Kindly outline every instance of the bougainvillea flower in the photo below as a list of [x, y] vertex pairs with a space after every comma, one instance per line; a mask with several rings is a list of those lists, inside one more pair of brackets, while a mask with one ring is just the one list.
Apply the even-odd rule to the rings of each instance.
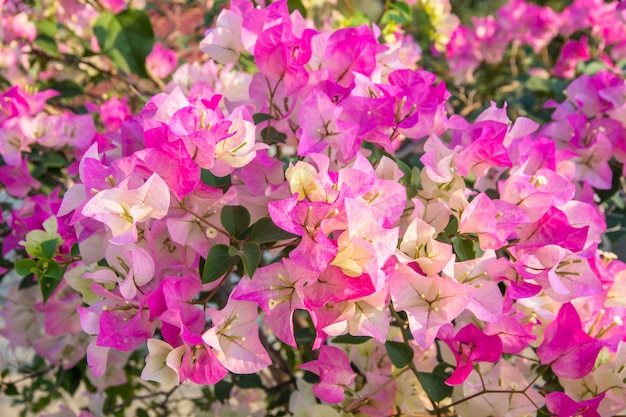
[[335, 404], [344, 401], [344, 389], [352, 384], [356, 378], [356, 374], [351, 367], [346, 353], [342, 350], [336, 347], [324, 345], [320, 349], [318, 359], [300, 365], [299, 368], [305, 370], [315, 373], [320, 377], [320, 382], [313, 387], [313, 391], [318, 398], [328, 403]]
[[213, 322], [213, 326], [203, 334], [202, 338], [206, 344], [214, 348], [217, 359], [231, 372], [243, 374], [254, 373], [268, 366], [272, 363], [270, 358], [262, 344], [259, 338], [259, 329], [255, 320], [258, 316], [256, 304], [251, 302], [236, 300], [231, 297], [226, 305], [222, 310], [208, 309], [207, 314]]
[[112, 235], [111, 242], [117, 244], [134, 243], [138, 238], [137, 224], [151, 218], [158, 219], [162, 218], [168, 213], [170, 197], [169, 187], [159, 175], [153, 173], [143, 185], [138, 188], [129, 190], [122, 187], [128, 182], [119, 185], [120, 187], [102, 191], [97, 194], [83, 207], [82, 214], [87, 217], [91, 217], [105, 224], [110, 230]]
[[568, 417], [572, 416], [591, 417], [599, 417], [602, 415], [598, 412], [598, 408], [605, 395], [605, 392], [591, 399], [578, 402], [575, 401], [566, 394], [562, 392], [552, 392], [546, 395], [546, 406], [551, 413], [557, 417]]
[[407, 265], [398, 264], [391, 280], [391, 295], [395, 310], [406, 311], [410, 329], [416, 341], [422, 348], [427, 349], [431, 346], [440, 328], [454, 319], [467, 307], [475, 291], [474, 287], [462, 284], [455, 281], [437, 276], [426, 277], [416, 272]]
[[587, 259], [578, 256], [572, 252], [557, 245], [546, 245], [534, 251], [524, 251], [519, 258], [520, 272], [527, 278], [532, 278], [545, 289], [550, 290], [550, 295], [561, 302], [570, 301], [575, 298], [594, 295], [602, 292], [602, 284], [591, 268]]
[[523, 210], [515, 205], [498, 199], [492, 200], [485, 193], [481, 193], [475, 197], [465, 209], [462, 214], [459, 229], [459, 233], [474, 233], [478, 234], [480, 246], [482, 250], [492, 249], [496, 250], [502, 247], [516, 227], [523, 223], [528, 222], [529, 218]]
[[152, 338], [147, 341], [148, 354], [146, 357], [146, 364], [141, 373], [141, 378], [145, 380], [154, 381], [158, 382], [167, 386], [176, 385], [180, 383], [177, 372], [173, 369], [167, 366], [166, 359], [168, 355], [174, 348], [166, 342], [162, 340]]
[[560, 377], [574, 379], [581, 378], [592, 372], [597, 356], [603, 345], [601, 341], [588, 335], [582, 328], [581, 320], [574, 306], [570, 303], [564, 303], [560, 309], [557, 318], [545, 328], [543, 343], [537, 348], [537, 355], [543, 364], [549, 364], [556, 375]]
[[442, 339], [450, 348], [456, 360], [456, 368], [445, 383], [449, 385], [457, 385], [464, 382], [474, 368], [474, 362], [489, 362], [494, 363], [498, 361], [502, 353], [502, 345], [499, 337], [494, 335], [489, 336], [484, 333], [472, 323], [470, 323], [454, 334], [453, 326], [449, 324], [442, 327], [437, 336]]
[[305, 269], [289, 258], [285, 258], [280, 262], [258, 268], [254, 275], [254, 279], [243, 277], [231, 295], [233, 299], [238, 300], [255, 301], [265, 313], [265, 321], [281, 341], [296, 348], [296, 343], [294, 335], [293, 314], [296, 309], [305, 308], [300, 296], [301, 288], [305, 283], [316, 279], [316, 273]]

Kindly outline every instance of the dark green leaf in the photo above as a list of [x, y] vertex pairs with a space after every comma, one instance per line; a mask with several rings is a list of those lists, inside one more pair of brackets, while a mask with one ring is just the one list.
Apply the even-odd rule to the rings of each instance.
[[241, 254], [241, 258], [244, 266], [245, 272], [251, 279], [255, 272], [258, 267], [261, 260], [261, 251], [259, 245], [255, 242], [247, 242], [244, 246]]
[[385, 12], [381, 21], [385, 23], [393, 22], [399, 24], [404, 24], [408, 23], [412, 19], [407, 18], [406, 14], [402, 11], [397, 9], [390, 9]]
[[445, 229], [441, 232], [437, 238], [437, 240], [446, 243], [452, 243], [452, 239], [457, 236], [458, 230], [458, 221], [455, 216], [451, 216], [448, 224]]
[[400, 184], [407, 185], [411, 183], [412, 172], [411, 167], [401, 160], [399, 159], [395, 159], [395, 161], [398, 167], [403, 173], [404, 174], [399, 180]]
[[52, 397], [50, 396], [46, 396], [39, 398], [32, 406], [31, 411], [36, 414], [37, 414], [50, 404]]
[[146, 78], [148, 77], [145, 65], [146, 57], [150, 54], [155, 42], [154, 32], [148, 15], [144, 11], [133, 9], [127, 9], [115, 15], [108, 11], [102, 12], [95, 22], [94, 31], [102, 52], [110, 58], [119, 68]]
[[60, 368], [57, 374], [57, 386], [59, 386], [66, 390], [69, 394], [73, 395], [79, 387], [82, 380], [83, 371], [77, 366], [67, 370]]
[[7, 384], [4, 392], [7, 396], [15, 396], [19, 394], [19, 393], [15, 385], [13, 384]]
[[80, 256], [80, 248], [78, 244], [79, 243], [74, 243], [71, 248], [70, 255], [74, 257], [76, 257]]
[[203, 183], [212, 187], [220, 188], [226, 186], [231, 185], [231, 179], [230, 175], [222, 177], [218, 177], [213, 174], [207, 169], [201, 169], [201, 179]]
[[252, 227], [252, 240], [257, 243], [261, 244], [278, 241], [297, 238], [298, 236], [290, 233], [282, 229], [273, 222], [270, 217], [265, 217], [258, 220]]
[[606, 69], [607, 69], [607, 64], [602, 61], [598, 60], [591, 60], [593, 61], [585, 62], [583, 65], [582, 72], [585, 74], [590, 75], [594, 75], [600, 71]]
[[67, 159], [62, 155], [58, 153], [54, 152], [46, 152], [44, 160], [43, 158], [43, 163], [46, 168], [58, 168], [67, 167], [68, 163]]
[[43, 298], [44, 305], [52, 295], [57, 287], [62, 281], [57, 279], [44, 276], [39, 278], [38, 279]]
[[408, 365], [413, 359], [414, 353], [413, 349], [404, 342], [386, 341], [385, 346], [387, 353], [393, 365], [397, 368], [402, 368]]
[[250, 221], [250, 215], [247, 209], [242, 206], [226, 206], [222, 208], [220, 219], [222, 225], [226, 231], [235, 236], [240, 235], [248, 229]]
[[214, 391], [216, 399], [222, 403], [230, 397], [230, 393], [234, 385], [228, 381], [222, 380], [217, 382], [214, 387]]
[[474, 242], [469, 239], [465, 239], [457, 237], [453, 237], [452, 242], [453, 248], [458, 260], [463, 261], [474, 259], [477, 257], [474, 248]]
[[438, 402], [452, 395], [453, 387], [445, 384], [446, 376], [439, 375], [434, 373], [418, 372], [418, 378], [424, 390], [430, 399], [435, 402]]
[[58, 280], [62, 280], [63, 278], [64, 273], [64, 269], [61, 268], [56, 261], [52, 260], [50, 260], [47, 264], [46, 268], [43, 272], [43, 276], [46, 277]]
[[56, 239], [52, 239], [42, 242], [41, 243], [41, 251], [39, 255], [41, 258], [46, 259], [51, 259], [55, 254], [59, 243], [58, 239], [54, 238]]
[[312, 345], [315, 339], [316, 334], [314, 329], [307, 327], [302, 328], [294, 330], [294, 335], [298, 346], [308, 345]]
[[23, 277], [18, 286], [19, 291], [20, 290], [25, 289], [37, 285], [37, 280], [36, 280], [34, 275], [30, 274]]
[[57, 56], [59, 52], [58, 49], [58, 45], [56, 41], [53, 37], [43, 34], [38, 34], [34, 42], [39, 48], [48, 54], [52, 56]]
[[269, 114], [263, 113], [255, 113], [252, 117], [255, 125], [258, 125], [266, 121], [274, 119], [272, 118], [274, 117]]
[[277, 130], [274, 127], [270, 126], [263, 129], [260, 133], [261, 138], [264, 143], [269, 144], [285, 143], [286, 139], [287, 139], [287, 135]]
[[391, 8], [395, 9], [401, 12], [408, 21], [412, 21], [412, 10], [410, 5], [406, 3], [402, 2], [393, 2], [395, 3], [391, 3]]
[[15, 262], [15, 270], [19, 276], [23, 276], [28, 275], [35, 272], [36, 268], [36, 263], [33, 259], [25, 258], [26, 259], [21, 259]]
[[205, 263], [202, 275], [202, 283], [205, 284], [215, 281], [231, 270], [231, 269], [239, 260], [239, 256], [231, 256], [229, 253], [229, 247], [223, 244], [219, 244], [212, 247], [209, 252]]
[[413, 166], [411, 170], [411, 185], [416, 188], [421, 188], [421, 180], [420, 171], [418, 167]]
[[49, 18], [47, 19], [43, 19], [35, 20], [34, 23], [37, 29], [37, 35], [45, 35], [53, 38], [58, 32], [58, 26], [56, 22]]
[[263, 388], [263, 384], [258, 374], [243, 374], [245, 375], [240, 375], [236, 378], [235, 383], [238, 387], [246, 389], [253, 388]]
[[550, 93], [551, 89], [550, 90], [549, 80], [543, 78], [535, 77], [531, 77], [524, 83], [524, 87], [528, 90], [535, 92]]
[[301, 0], [288, 0], [287, 2], [288, 8], [290, 13], [296, 10], [298, 10], [303, 17], [307, 17], [307, 11]]
[[361, 344], [371, 339], [371, 337], [367, 336], [354, 336], [349, 334], [345, 334], [345, 335], [338, 336], [333, 339], [333, 343], [352, 344]]
[[320, 378], [319, 375], [315, 374], [314, 373], [309, 371], [305, 371], [305, 373], [303, 375], [303, 380], [310, 384], [317, 384], [320, 382]]
[[136, 410], [136, 417], [149, 417], [149, 416], [148, 412], [143, 409], [140, 408]]

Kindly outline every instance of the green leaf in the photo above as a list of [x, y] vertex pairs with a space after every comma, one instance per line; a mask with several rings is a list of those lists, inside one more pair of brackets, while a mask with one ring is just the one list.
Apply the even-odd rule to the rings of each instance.
[[19, 394], [19, 393], [15, 385], [10, 383], [8, 385], [7, 383], [4, 393], [8, 396], [15, 396]]
[[15, 270], [17, 274], [21, 276], [25, 276], [35, 272], [37, 268], [36, 262], [33, 259], [27, 258], [21, 259], [15, 262]]
[[58, 45], [56, 41], [53, 37], [43, 34], [38, 34], [34, 41], [37, 46], [42, 50], [52, 56], [57, 56], [59, 53], [58, 49]]
[[147, 411], [143, 409], [139, 408], [136, 411], [136, 417], [149, 417], [149, 415]]
[[205, 284], [215, 281], [231, 270], [231, 268], [236, 265], [239, 260], [239, 256], [231, 256], [229, 253], [229, 247], [223, 244], [219, 244], [213, 246], [210, 250], [206, 259], [202, 275], [202, 283]]
[[37, 278], [39, 283], [41, 292], [42, 292], [43, 300], [44, 305], [52, 295], [56, 289], [62, 281], [58, 279], [46, 276]]
[[315, 330], [309, 327], [305, 327], [303, 328], [299, 328], [294, 331], [294, 336], [296, 340], [297, 345], [300, 346], [308, 345], [312, 345], [315, 339], [316, 335]]
[[221, 380], [214, 385], [214, 391], [216, 399], [222, 403], [230, 397], [230, 393], [234, 385], [233, 383], [223, 380]]
[[252, 117], [255, 125], [258, 125], [266, 121], [274, 119], [272, 118], [274, 117], [269, 114], [263, 113], [255, 113]]
[[47, 266], [43, 273], [44, 278], [45, 277], [61, 280], [63, 279], [64, 271], [65, 270], [61, 268], [56, 261], [52, 260], [50, 260], [47, 264]]
[[250, 222], [250, 215], [247, 209], [242, 206], [226, 206], [222, 208], [220, 219], [222, 225], [226, 231], [235, 236], [238, 236], [243, 233], [248, 229]]
[[438, 402], [452, 395], [453, 387], [445, 384], [445, 380], [449, 376], [432, 373], [418, 372], [418, 378], [424, 390], [430, 399], [435, 402]]
[[246, 242], [240, 255], [244, 266], [245, 272], [251, 279], [255, 272], [258, 267], [261, 260], [261, 251], [259, 245], [255, 242]]
[[350, 344], [361, 344], [366, 342], [372, 338], [368, 336], [354, 336], [350, 334], [344, 334], [346, 335], [341, 335], [336, 337], [333, 339], [333, 343]]
[[214, 187], [219, 188], [231, 185], [231, 179], [230, 175], [225, 176], [223, 177], [219, 177], [212, 174], [210, 170], [206, 169], [201, 169], [201, 179], [204, 184]]
[[252, 227], [252, 240], [257, 243], [260, 244], [275, 242], [282, 240], [293, 239], [299, 237], [284, 230], [275, 224], [270, 217], [265, 217], [258, 220]]
[[286, 143], [287, 135], [277, 130], [274, 127], [270, 126], [263, 129], [260, 133], [261, 138], [264, 143], [269, 144]]
[[148, 15], [144, 11], [133, 9], [128, 9], [116, 14], [106, 11], [102, 12], [95, 22], [94, 31], [102, 52], [107, 56], [121, 69], [138, 75], [144, 78], [148, 77], [145, 65], [146, 58], [151, 52], [155, 42], [154, 32]]
[[40, 247], [41, 247], [41, 251], [39, 255], [41, 258], [46, 259], [51, 259], [55, 254], [59, 243], [58, 239], [54, 238], [56, 239], [52, 239], [41, 242]]
[[57, 386], [61, 387], [66, 390], [69, 394], [73, 395], [79, 387], [82, 380], [83, 371], [77, 366], [67, 370], [60, 368], [57, 374], [57, 378], [56, 382]]
[[402, 368], [408, 365], [413, 359], [414, 353], [413, 349], [404, 342], [386, 341], [385, 346], [387, 353], [393, 365], [397, 368]]
[[67, 166], [68, 162], [66, 158], [62, 155], [58, 153], [54, 152], [46, 152], [44, 159], [42, 161], [46, 168], [62, 168]]
[[400, 11], [403, 16], [409, 21], [413, 20], [412, 19], [412, 10], [410, 5], [406, 3], [402, 2], [393, 2], [395, 3], [391, 3], [391, 8]]
[[40, 411], [41, 411], [51, 403], [52, 397], [50, 396], [44, 396], [31, 403], [30, 407], [30, 411], [35, 415], [39, 415]]
[[406, 14], [402, 10], [394, 9], [388, 9], [382, 17], [381, 21], [386, 24], [392, 22], [402, 25], [407, 23], [411, 21], [411, 17], [407, 18]]
[[542, 78], [532, 76], [524, 83], [524, 87], [528, 90], [535, 92], [550, 93], [551, 91], [549, 83], [549, 80]]
[[438, 235], [437, 240], [441, 242], [448, 243], [452, 243], [452, 239], [458, 234], [458, 221], [455, 216], [451, 216], [448, 224], [444, 230]]
[[37, 31], [37, 35], [45, 35], [53, 38], [58, 32], [58, 27], [57, 22], [52, 20], [49, 18], [47, 19], [42, 19], [34, 21]]
[[454, 252], [460, 261], [465, 261], [477, 258], [474, 248], [474, 242], [469, 239], [465, 239], [457, 237], [453, 237], [452, 242]]
[[417, 167], [413, 166], [411, 170], [411, 185], [416, 188], [421, 188], [421, 182], [420, 169]]
[[398, 158], [395, 158], [396, 165], [397, 165], [399, 169], [403, 172], [404, 175], [399, 179], [399, 182], [404, 185], [407, 185], [411, 183], [412, 171], [410, 166], [403, 161]]
[[19, 290], [25, 289], [37, 285], [37, 281], [34, 275], [32, 274], [28, 274], [21, 279], [19, 284], [18, 287]]
[[607, 64], [600, 60], [591, 60], [593, 61], [585, 62], [583, 65], [582, 72], [585, 74], [590, 75], [594, 75], [600, 71], [606, 69], [607, 69]]
[[258, 374], [245, 374], [243, 375], [238, 375], [234, 382], [238, 387], [246, 389], [255, 388], [263, 388], [263, 384]]
[[301, 0], [289, 0], [287, 1], [288, 9], [290, 13], [296, 10], [298, 10], [303, 17], [307, 17], [307, 11]]

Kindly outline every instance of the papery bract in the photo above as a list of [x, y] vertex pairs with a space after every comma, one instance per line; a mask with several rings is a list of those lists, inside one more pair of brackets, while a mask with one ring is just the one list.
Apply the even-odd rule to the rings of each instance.
[[355, 381], [356, 374], [351, 368], [345, 352], [339, 348], [325, 345], [320, 348], [318, 359], [300, 365], [299, 368], [315, 373], [320, 376], [320, 382], [313, 387], [313, 391], [318, 398], [328, 403], [335, 404], [344, 401], [344, 390]]
[[417, 343], [424, 349], [430, 348], [440, 328], [454, 319], [466, 308], [472, 297], [475, 289], [470, 286], [461, 284], [453, 280], [440, 277], [436, 275], [427, 277], [416, 272], [407, 265], [399, 264], [392, 277], [391, 284], [391, 295], [395, 310], [402, 310], [407, 313], [410, 329]]
[[142, 222], [150, 218], [159, 219], [167, 214], [169, 207], [169, 189], [167, 185], [159, 175], [153, 174], [140, 188], [130, 190], [122, 188], [127, 182], [122, 184], [117, 188], [101, 191], [95, 196], [83, 207], [82, 214], [87, 217], [91, 217], [105, 224], [110, 230], [112, 235], [111, 242], [117, 244], [133, 243], [138, 239], [137, 223]]
[[448, 344], [457, 362], [455, 370], [445, 382], [447, 385], [457, 385], [463, 383], [474, 368], [473, 362], [483, 361], [495, 363], [499, 360], [502, 353], [502, 344], [499, 337], [494, 335], [490, 336], [485, 334], [472, 323], [464, 327], [454, 335], [452, 325], [445, 325], [439, 330], [438, 337]]
[[213, 326], [203, 334], [202, 339], [215, 350], [217, 359], [230, 371], [236, 373], [254, 373], [270, 365], [271, 361], [259, 339], [258, 326], [255, 321], [257, 314], [257, 306], [252, 302], [235, 300], [231, 297], [223, 310], [209, 309], [207, 313], [213, 322]]
[[529, 218], [523, 210], [516, 206], [501, 200], [491, 200], [486, 194], [481, 193], [472, 200], [469, 206], [465, 208], [461, 217], [459, 232], [464, 233], [477, 233], [480, 243], [481, 249], [498, 249], [503, 246], [507, 239], [517, 226], [523, 223], [528, 222]]
[[281, 263], [276, 263], [257, 269], [253, 280], [244, 276], [232, 294], [232, 298], [238, 300], [255, 301], [265, 313], [265, 320], [269, 326], [280, 340], [289, 345], [295, 347], [296, 341], [294, 336], [293, 315], [295, 310], [305, 308], [301, 298], [301, 287], [306, 283], [315, 279], [315, 273], [300, 266], [289, 258], [284, 258]]
[[598, 340], [590, 336], [582, 330], [582, 326], [579, 315], [571, 303], [564, 303], [560, 309], [557, 318], [545, 328], [543, 343], [537, 348], [537, 355], [540, 359], [542, 364], [549, 364], [556, 376], [575, 379], [584, 377], [592, 371], [596, 358], [603, 344]]
[[553, 415], [560, 417], [565, 417], [577, 415], [584, 417], [601, 417], [597, 410], [600, 403], [603, 399], [605, 394], [603, 393], [589, 400], [578, 402], [571, 399], [567, 394], [560, 392], [552, 392], [546, 395], [546, 406]]

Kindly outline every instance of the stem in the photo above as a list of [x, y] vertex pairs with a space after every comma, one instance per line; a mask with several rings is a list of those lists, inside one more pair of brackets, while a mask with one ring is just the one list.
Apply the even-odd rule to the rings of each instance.
[[378, 386], [375, 390], [368, 394], [365, 398], [361, 398], [357, 393], [348, 387], [344, 387], [358, 399], [358, 403], [353, 407], [349, 406], [348, 408], [343, 411], [346, 413], [350, 413], [355, 411], [363, 405], [367, 403], [370, 399], [391, 382], [408, 370], [410, 369], [410, 367], [406, 367], [402, 369], [396, 374], [391, 376], [385, 383]]
[[16, 385], [24, 381], [38, 377], [44, 375], [48, 373], [56, 368], [55, 366], [50, 366], [46, 368], [38, 371], [35, 371], [29, 374], [15, 380], [6, 382], [4, 381], [0, 381], [0, 386]]
[[231, 239], [237, 243], [241, 242], [240, 241], [220, 227], [213, 224], [207, 220], [205, 218], [201, 217], [194, 212], [189, 209], [181, 202], [180, 207], [188, 213], [195, 217], [198, 221], [202, 222], [208, 226], [214, 229], [218, 232]]

